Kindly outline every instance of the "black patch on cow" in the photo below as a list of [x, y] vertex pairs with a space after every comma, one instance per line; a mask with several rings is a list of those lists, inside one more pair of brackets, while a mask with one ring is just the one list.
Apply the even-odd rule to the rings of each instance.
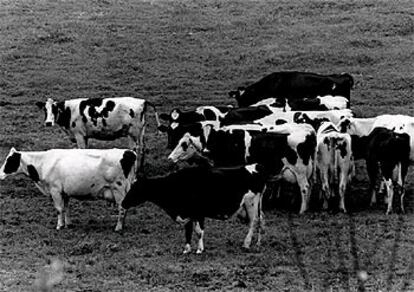
[[60, 126], [65, 128], [68, 129], [70, 128], [71, 112], [70, 108], [69, 107], [65, 107], [65, 102], [59, 102], [56, 107], [57, 111], [57, 112], [55, 115], [56, 119], [56, 123]]
[[116, 183], [118, 186], [122, 186], [122, 182], [121, 181], [117, 181]]
[[147, 110], [148, 105], [148, 101], [145, 101], [143, 107], [143, 109], [140, 114], [140, 121], [143, 122], [145, 117], [145, 114]]
[[295, 165], [297, 161], [297, 155], [295, 151], [289, 147], [287, 147], [286, 154], [286, 158], [290, 164]]
[[102, 118], [102, 123], [103, 127], [106, 127], [107, 125], [106, 119], [104, 118]]
[[73, 127], [71, 128], [75, 128], [76, 126], [76, 122], [72, 122], [71, 126]]
[[105, 106], [102, 111], [101, 114], [104, 118], [107, 118], [109, 116], [109, 112], [111, 112], [115, 107], [115, 102], [111, 100], [110, 100], [106, 102]]
[[27, 171], [28, 169], [29, 176], [34, 182], [38, 182], [40, 180], [39, 175], [36, 169], [33, 165], [32, 166], [31, 164], [27, 166]]
[[4, 170], [5, 173], [8, 174], [15, 172], [18, 170], [20, 164], [21, 154], [17, 152], [16, 152], [7, 158], [6, 163]]
[[89, 106], [88, 113], [91, 119], [92, 122], [96, 127], [97, 123], [97, 119], [100, 114], [96, 111], [96, 107], [100, 107], [101, 106], [103, 101], [102, 98], [89, 98], [91, 99], [84, 100], [80, 102], [79, 107], [79, 111], [82, 117], [82, 121], [86, 124], [88, 120], [85, 114], [85, 110], [87, 106]]
[[275, 125], [281, 125], [287, 123], [287, 121], [282, 119], [278, 119], [275, 121]]
[[127, 178], [136, 160], [136, 154], [133, 152], [129, 150], [128, 150], [124, 152], [123, 157], [120, 161], [123, 171], [125, 177]]
[[93, 182], [90, 187], [93, 188], [95, 185]]
[[205, 109], [204, 111], [204, 115], [206, 120], [215, 120], [216, 118], [216, 114], [210, 109]]
[[330, 139], [327, 137], [325, 137], [323, 141], [323, 142], [327, 147], [329, 151], [330, 149]]
[[310, 159], [313, 159], [313, 156], [315, 152], [316, 142], [316, 135], [315, 134], [311, 134], [307, 135], [304, 142], [297, 145], [297, 151], [299, 155], [303, 161], [305, 165], [308, 165]]
[[336, 146], [336, 148], [340, 150], [340, 154], [343, 159], [347, 154], [347, 143], [345, 142], [341, 142], [343, 143], [338, 142]]
[[130, 109], [129, 114], [131, 117], [132, 118], [136, 117], [135, 116], [135, 114], [133, 110], [131, 109]]

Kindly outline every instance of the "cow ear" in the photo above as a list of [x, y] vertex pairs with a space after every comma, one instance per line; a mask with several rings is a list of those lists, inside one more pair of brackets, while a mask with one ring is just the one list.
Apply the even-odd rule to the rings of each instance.
[[162, 132], [167, 132], [168, 131], [168, 127], [164, 125], [160, 125], [158, 128], [159, 131]]
[[161, 113], [159, 116], [159, 118], [166, 121], [170, 121], [171, 119], [170, 115], [165, 113]]
[[43, 109], [45, 106], [45, 102], [41, 102], [39, 101], [35, 103], [36, 105], [39, 109]]

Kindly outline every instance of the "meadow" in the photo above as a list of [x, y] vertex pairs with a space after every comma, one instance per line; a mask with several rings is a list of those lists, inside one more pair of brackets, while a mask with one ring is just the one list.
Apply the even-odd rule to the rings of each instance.
[[[21, 150], [40, 150], [75, 147], [59, 128], [43, 127], [44, 114], [36, 108], [35, 102], [51, 97], [59, 101], [71, 98], [129, 96], [144, 98], [156, 104], [158, 112], [169, 112], [172, 108], [191, 109], [199, 105], [236, 105], [226, 93], [242, 85], [247, 85], [274, 71], [291, 70], [331, 73], [349, 72], [356, 80], [351, 99], [352, 108], [357, 117], [369, 117], [385, 113], [414, 115], [414, 5], [412, 1], [342, 0], [291, 0], [269, 1], [177, 0], [110, 0], [33, 0], [27, 1], [1, 0], [0, 8], [0, 161], [3, 162], [11, 147]], [[364, 162], [358, 162], [356, 175], [347, 194], [348, 214], [332, 214], [320, 211], [314, 202], [311, 211], [302, 216], [283, 205], [266, 211], [266, 232], [262, 247], [246, 252], [240, 248], [247, 228], [236, 220], [222, 221], [206, 220], [204, 255], [182, 255], [185, 232], [155, 205], [146, 204], [128, 212], [125, 231], [121, 234], [113, 232], [117, 210], [100, 201], [70, 201], [74, 228], [55, 231], [57, 216], [51, 199], [42, 195], [27, 177], [14, 177], [0, 182], [0, 291], [30, 291], [40, 270], [56, 258], [64, 262], [64, 278], [56, 287], [56, 291], [321, 291], [414, 291], [414, 174], [411, 168], [406, 186], [406, 214], [385, 215], [384, 204], [370, 209], [367, 177]], [[154, 116], [150, 110], [146, 135], [147, 155], [145, 170], [148, 175], [164, 174], [176, 168], [167, 161], [166, 136], [157, 133]], [[91, 141], [90, 148], [127, 148], [127, 139], [111, 142]], [[357, 277], [360, 271], [367, 271], [368, 279]], [[285, 196], [294, 196], [294, 192], [287, 192]]]

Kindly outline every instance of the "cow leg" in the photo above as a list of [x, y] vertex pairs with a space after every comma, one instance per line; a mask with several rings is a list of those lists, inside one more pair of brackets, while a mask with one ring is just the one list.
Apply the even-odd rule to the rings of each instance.
[[204, 244], [203, 240], [204, 234], [204, 217], [203, 219], [196, 221], [195, 227], [195, 231], [198, 238], [198, 244], [196, 253], [199, 254], [201, 254], [204, 250]]
[[261, 202], [260, 205], [259, 209], [260, 209], [259, 221], [258, 228], [259, 226], [257, 242], [257, 246], [261, 246], [262, 237], [262, 233], [263, 235], [265, 231], [265, 219], [264, 214], [261, 209]]
[[372, 161], [369, 159], [368, 158], [366, 162], [367, 166], [367, 170], [369, 178], [370, 184], [371, 197], [371, 201], [370, 205], [373, 206], [375, 203], [376, 205], [376, 188], [378, 172], [379, 171], [378, 162], [374, 160], [375, 161]]
[[58, 212], [58, 219], [56, 228], [57, 230], [61, 230], [64, 226], [64, 215], [63, 217], [64, 209], [64, 201], [61, 194], [60, 190], [56, 189], [53, 189], [50, 191], [52, 198], [55, 207]]
[[320, 197], [322, 197], [323, 201], [323, 210], [327, 210], [329, 206], [328, 201], [331, 195], [330, 190], [329, 184], [328, 175], [327, 171], [322, 172], [321, 170], [320, 173], [320, 178], [321, 184]]
[[77, 145], [78, 148], [81, 149], [86, 149], [87, 145], [87, 140], [83, 135], [77, 134], [76, 133], [75, 137]]
[[69, 196], [65, 195], [63, 197], [64, 204], [64, 208], [65, 212], [64, 214], [65, 224], [66, 228], [70, 228], [72, 225], [72, 223], [70, 217], [69, 200]]
[[386, 192], [387, 198], [387, 209], [386, 213], [387, 215], [391, 213], [392, 209], [392, 205], [393, 199], [394, 190], [393, 183], [391, 179], [384, 179]]
[[251, 243], [254, 232], [255, 227], [256, 229], [258, 218], [260, 215], [259, 205], [260, 199], [260, 195], [254, 193], [250, 191], [250, 192], [245, 195], [244, 198], [244, 203], [246, 208], [248, 220], [249, 220], [249, 230], [244, 241], [243, 247], [249, 250]]
[[345, 196], [347, 184], [346, 183], [346, 175], [345, 177], [342, 173], [341, 175], [339, 187], [339, 195], [340, 197], [339, 208], [342, 212], [347, 213], [345, 206]]
[[183, 254], [187, 254], [191, 252], [191, 243], [193, 228], [193, 221], [191, 220], [184, 225], [185, 231], [185, 237], [186, 241], [184, 249]]
[[297, 180], [301, 194], [302, 202], [301, 201], [301, 206], [299, 214], [303, 214], [308, 208], [309, 201], [310, 197], [310, 186], [307, 179], [306, 178], [301, 176], [297, 176]]
[[405, 214], [404, 204], [405, 190], [404, 186], [402, 186], [400, 192], [401, 192], [400, 199], [400, 203], [401, 213]]

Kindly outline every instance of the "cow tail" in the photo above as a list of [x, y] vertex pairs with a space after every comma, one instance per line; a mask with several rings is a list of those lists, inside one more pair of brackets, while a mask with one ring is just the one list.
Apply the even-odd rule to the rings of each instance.
[[337, 189], [336, 187], [338, 184], [339, 177], [338, 176], [338, 155], [336, 147], [337, 145], [337, 139], [333, 137], [331, 137], [330, 142], [331, 152], [333, 164], [332, 162], [331, 167], [330, 184], [330, 188], [331, 196], [335, 196], [337, 195], [333, 193]]
[[[151, 106], [153, 108], [156, 122], [157, 124], [157, 128], [158, 130], [161, 125], [158, 114], [156, 110], [156, 108], [154, 104], [148, 101], [145, 101], [146, 105], [147, 106]], [[159, 133], [160, 133], [159, 129], [158, 132]]]

